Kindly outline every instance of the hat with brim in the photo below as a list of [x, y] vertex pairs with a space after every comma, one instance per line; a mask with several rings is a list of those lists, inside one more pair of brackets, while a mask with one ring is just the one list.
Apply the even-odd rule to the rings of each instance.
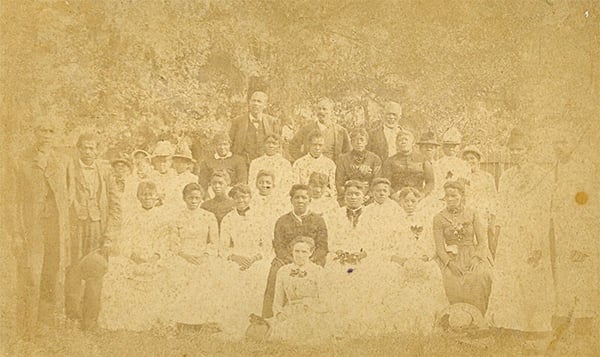
[[429, 145], [440, 146], [440, 145], [437, 141], [433, 132], [429, 131], [421, 135], [420, 139], [417, 143], [417, 145]]
[[141, 149], [137, 149], [133, 151], [131, 155], [132, 158], [135, 158], [136, 155], [141, 153], [142, 155], [143, 153], [144, 157], [149, 159], [151, 155], [146, 151]]
[[444, 144], [453, 145], [457, 145], [461, 144], [462, 140], [462, 136], [459, 130], [454, 127], [452, 127], [449, 129], [443, 134], [442, 139], [442, 143]]
[[467, 303], [456, 303], [447, 307], [439, 313], [437, 324], [446, 330], [449, 329], [479, 329], [487, 327], [487, 323], [479, 309], [472, 305]]
[[468, 153], [471, 153], [476, 155], [480, 158], [478, 159], [481, 160], [483, 156], [482, 153], [476, 146], [472, 145], [469, 145], [463, 149], [462, 154], [463, 156]]
[[159, 141], [156, 146], [153, 152], [152, 157], [152, 158], [163, 157], [170, 157], [173, 155], [174, 151], [171, 143], [167, 141]]
[[173, 157], [173, 159], [179, 158], [180, 159], [185, 159], [193, 163], [197, 162], [196, 161], [192, 156], [192, 155], [191, 151], [187, 145], [179, 145], [176, 150], [172, 157]]
[[115, 157], [110, 160], [110, 162], [111, 166], [117, 164], [117, 163], [121, 163], [126, 164], [129, 168], [130, 166], [131, 169], [132, 165], [129, 155], [128, 155], [125, 153], [120, 153]]

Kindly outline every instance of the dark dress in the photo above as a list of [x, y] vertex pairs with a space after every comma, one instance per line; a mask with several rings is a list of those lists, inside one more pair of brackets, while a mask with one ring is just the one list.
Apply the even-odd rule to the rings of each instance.
[[385, 160], [382, 167], [382, 176], [388, 178], [392, 185], [392, 189], [394, 192], [406, 187], [412, 187], [426, 194], [432, 191], [434, 184], [434, 172], [431, 163], [424, 158], [420, 153], [412, 152], [407, 154], [399, 152]]

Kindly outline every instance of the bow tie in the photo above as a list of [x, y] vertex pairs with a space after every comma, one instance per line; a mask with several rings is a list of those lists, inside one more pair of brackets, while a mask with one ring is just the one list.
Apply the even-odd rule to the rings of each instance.
[[299, 268], [295, 269], [292, 269], [290, 273], [291, 278], [292, 277], [296, 277], [303, 278], [307, 276], [307, 272], [304, 270], [302, 270]]
[[246, 216], [246, 213], [249, 211], [250, 207], [248, 207], [243, 210], [236, 209], [238, 214], [241, 216]]
[[361, 208], [354, 210], [347, 208], [346, 211], [346, 215], [348, 219], [348, 220], [352, 222], [353, 227], [357, 227], [356, 226], [358, 222], [358, 219], [362, 212], [362, 208]]

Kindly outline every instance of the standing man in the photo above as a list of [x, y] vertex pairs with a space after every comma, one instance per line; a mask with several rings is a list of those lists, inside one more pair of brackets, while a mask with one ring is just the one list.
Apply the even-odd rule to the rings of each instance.
[[334, 109], [334, 102], [328, 98], [323, 98], [318, 101], [317, 110], [317, 120], [302, 127], [298, 131], [290, 142], [289, 151], [295, 161], [309, 152], [309, 135], [315, 130], [321, 132], [324, 139], [323, 154], [327, 157], [335, 162], [339, 159], [340, 155], [348, 152], [352, 149], [349, 136], [347, 130], [343, 127], [335, 122]]
[[[93, 284], [101, 283], [101, 276], [83, 277], [79, 263], [82, 258], [101, 247], [106, 239], [112, 239], [116, 236], [120, 220], [120, 214], [119, 199], [110, 168], [102, 165], [97, 161], [99, 140], [96, 135], [89, 133], [83, 133], [79, 138], [77, 143], [78, 155], [73, 164], [73, 189], [74, 199], [71, 205], [70, 215], [71, 225], [71, 240], [70, 244], [71, 264], [67, 267], [65, 281], [65, 315], [72, 320], [81, 320], [81, 328], [86, 329], [95, 328], [99, 312], [100, 294], [95, 299], [96, 303], [82, 305], [82, 279], [86, 281], [86, 291]], [[100, 292], [102, 287], [93, 290]]]
[[262, 91], [254, 91], [251, 96], [248, 103], [248, 113], [233, 120], [229, 134], [232, 141], [232, 152], [245, 158], [247, 167], [252, 160], [264, 154], [264, 143], [266, 136], [274, 134], [281, 134], [281, 126], [278, 119], [269, 115], [264, 112], [267, 107], [268, 95]]
[[49, 326], [54, 324], [57, 279], [60, 272], [64, 272], [64, 267], [69, 264], [69, 231], [70, 179], [72, 175], [71, 161], [54, 149], [54, 142], [57, 131], [56, 125], [50, 120], [39, 121], [35, 128], [36, 143], [22, 154], [9, 171], [9, 181], [15, 189], [8, 191], [16, 196], [11, 201], [15, 206], [10, 218], [12, 235], [17, 261], [17, 293], [16, 324], [17, 334], [29, 339], [36, 331], [38, 324]]
[[395, 155], [397, 151], [396, 146], [396, 139], [398, 132], [403, 129], [399, 126], [399, 122], [402, 117], [402, 108], [399, 103], [390, 101], [385, 104], [384, 111], [384, 117], [381, 125], [369, 133], [370, 140], [367, 149], [380, 157], [383, 162], [389, 157]]
[[292, 262], [292, 253], [289, 245], [293, 240], [299, 236], [306, 236], [315, 239], [315, 249], [310, 259], [315, 263], [324, 266], [326, 261], [326, 257], [328, 252], [328, 236], [326, 224], [322, 216], [309, 211], [308, 207], [310, 202], [309, 189], [308, 185], [297, 184], [292, 186], [290, 193], [290, 199], [293, 207], [291, 211], [278, 219], [275, 225], [273, 245], [276, 256], [272, 261], [264, 297], [262, 317], [266, 319], [274, 316], [272, 311], [277, 273], [282, 266]]

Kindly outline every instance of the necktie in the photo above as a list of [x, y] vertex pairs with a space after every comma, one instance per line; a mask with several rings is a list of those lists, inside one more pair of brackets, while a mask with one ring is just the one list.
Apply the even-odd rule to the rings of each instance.
[[352, 224], [352, 225], [354, 229], [357, 225], [359, 216], [360, 216], [362, 212], [362, 208], [361, 208], [354, 210], [347, 208], [346, 213], [348, 220], [353, 223]]

